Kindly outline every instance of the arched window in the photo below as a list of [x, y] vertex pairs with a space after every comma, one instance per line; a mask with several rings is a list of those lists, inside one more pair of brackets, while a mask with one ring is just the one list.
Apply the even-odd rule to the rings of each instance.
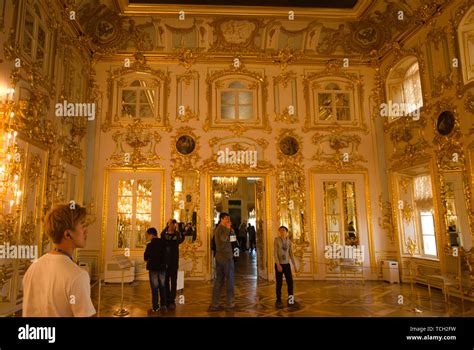
[[24, 26], [22, 42], [22, 46], [23, 52], [32, 62], [36, 62], [39, 66], [44, 69], [46, 56], [47, 44], [47, 32], [45, 26], [45, 20], [41, 10], [36, 2], [35, 4], [26, 6], [24, 21]]
[[220, 121], [250, 121], [255, 119], [254, 106], [254, 91], [246, 83], [239, 81], [232, 81], [225, 86], [224, 88], [220, 89]]
[[342, 89], [337, 83], [330, 83], [325, 85], [323, 89], [317, 92], [318, 116], [318, 121], [350, 121], [351, 119], [350, 94]]
[[421, 83], [419, 65], [416, 57], [407, 57], [402, 60], [391, 69], [387, 78], [386, 85], [387, 105], [390, 106], [388, 115], [391, 121], [401, 116], [408, 116], [412, 114], [423, 106], [423, 100]]
[[155, 93], [156, 87], [152, 87], [150, 83], [146, 80], [141, 80], [135, 79], [125, 87], [122, 90], [122, 118], [136, 118], [134, 117], [143, 118], [154, 118], [156, 111], [156, 95]]
[[474, 5], [464, 16], [459, 25], [457, 30], [460, 55], [461, 62], [460, 63], [462, 70], [463, 80], [465, 85], [473, 81], [474, 81]]

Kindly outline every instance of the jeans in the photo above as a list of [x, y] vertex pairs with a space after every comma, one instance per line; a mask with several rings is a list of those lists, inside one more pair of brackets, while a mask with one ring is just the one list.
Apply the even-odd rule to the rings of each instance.
[[177, 286], [177, 281], [178, 269], [170, 268], [169, 267], [166, 271], [166, 281], [165, 283], [167, 294], [168, 299], [166, 304], [168, 305], [176, 303], [175, 302]]
[[153, 309], [158, 309], [158, 292], [159, 290], [161, 306], [166, 306], [166, 300], [165, 277], [165, 270], [161, 271], [149, 270], [149, 275], [150, 283], [152, 294], [152, 301]]
[[227, 292], [226, 296], [227, 298], [227, 305], [231, 307], [234, 303], [234, 262], [232, 258], [227, 260], [223, 261], [216, 260], [216, 276], [214, 284], [212, 299], [212, 306], [218, 307], [220, 299], [221, 290], [224, 285], [225, 280], [227, 287]]
[[282, 272], [279, 272], [275, 263], [276, 281], [276, 294], [277, 300], [281, 300], [281, 293], [283, 281], [283, 275], [285, 275], [286, 283], [287, 281], [288, 292], [288, 296], [293, 295], [293, 281], [290, 264], [286, 264], [281, 264], [282, 270]]

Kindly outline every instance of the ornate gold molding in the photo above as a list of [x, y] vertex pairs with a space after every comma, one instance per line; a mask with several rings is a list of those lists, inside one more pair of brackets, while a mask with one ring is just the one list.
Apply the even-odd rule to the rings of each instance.
[[[359, 153], [358, 148], [361, 142], [361, 137], [354, 134], [347, 135], [345, 134], [341, 134], [343, 128], [339, 127], [339, 128], [332, 130], [330, 134], [315, 134], [312, 139], [313, 142], [316, 146], [316, 152], [311, 159], [317, 162], [319, 167], [333, 170], [339, 173], [348, 170], [362, 170], [367, 168], [359, 163], [367, 163], [367, 160]], [[334, 153], [326, 153], [322, 146], [326, 144]], [[340, 152], [346, 148], [347, 152]]]
[[[130, 124], [126, 127], [126, 131], [117, 131], [111, 136], [116, 146], [115, 150], [108, 159], [113, 162], [109, 166], [116, 167], [130, 167], [134, 169], [144, 167], [160, 167], [159, 161], [160, 157], [158, 154], [156, 149], [157, 145], [161, 140], [161, 136], [156, 132], [145, 132], [152, 127], [150, 124], [144, 124], [139, 118], [135, 118], [132, 124]], [[123, 142], [133, 149], [131, 152], [124, 151]], [[144, 148], [148, 148], [148, 151], [144, 154], [142, 153]]]
[[387, 231], [387, 235], [392, 243], [395, 241], [394, 224], [393, 225], [392, 207], [390, 201], [383, 201], [382, 196], [380, 194], [378, 203], [379, 205], [379, 210], [382, 216], [378, 218], [378, 223], [381, 228]]

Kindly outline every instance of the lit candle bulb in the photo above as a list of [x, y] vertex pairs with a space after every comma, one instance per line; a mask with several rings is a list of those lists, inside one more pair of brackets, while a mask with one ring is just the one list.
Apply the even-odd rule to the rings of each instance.
[[10, 118], [13, 118], [15, 115], [16, 114], [12, 111], [10, 114]]
[[19, 178], [17, 174], [14, 176], [14, 181], [18, 181], [18, 177]]
[[21, 191], [17, 191], [16, 194], [16, 202], [17, 206], [19, 204], [22, 192]]
[[19, 132], [15, 131], [13, 133], [13, 145], [15, 142], [15, 140], [18, 133]]
[[14, 203], [14, 200], [10, 200], [10, 204], [9, 213], [11, 214]]

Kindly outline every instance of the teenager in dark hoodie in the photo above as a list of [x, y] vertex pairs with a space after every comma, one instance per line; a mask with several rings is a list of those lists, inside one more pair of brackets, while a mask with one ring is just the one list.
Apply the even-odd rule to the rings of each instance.
[[166, 248], [164, 240], [157, 237], [157, 230], [153, 227], [147, 229], [147, 240], [149, 240], [144, 253], [144, 259], [147, 263], [146, 267], [149, 272], [150, 283], [152, 294], [152, 302], [153, 312], [157, 312], [160, 308], [158, 301], [158, 291], [159, 289], [161, 310], [166, 312], [167, 308], [167, 293], [165, 285], [166, 271], [166, 254], [165, 250]]

